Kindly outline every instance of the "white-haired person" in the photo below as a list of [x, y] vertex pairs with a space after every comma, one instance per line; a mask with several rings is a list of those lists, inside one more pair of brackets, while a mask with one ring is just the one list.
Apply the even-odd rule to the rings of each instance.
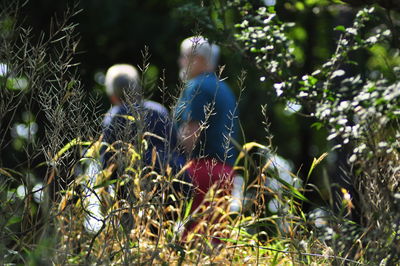
[[[220, 189], [225, 189], [229, 194], [233, 180], [233, 165], [238, 153], [231, 140], [238, 140], [238, 114], [236, 97], [226, 82], [219, 79], [215, 72], [217, 67], [220, 49], [217, 45], [211, 43], [205, 38], [201, 36], [194, 36], [184, 40], [181, 44], [181, 52], [179, 60], [180, 76], [185, 81], [185, 86], [179, 98], [174, 113], [180, 131], [180, 140], [191, 161], [191, 165], [188, 170], [195, 186], [192, 211], [199, 211], [198, 207], [202, 205], [205, 195], [214, 184]], [[187, 229], [192, 230], [197, 224], [193, 222]]]
[[[120, 140], [132, 143], [141, 143], [138, 139], [139, 130], [148, 142], [148, 146], [143, 155], [143, 161], [145, 165], [152, 165], [153, 161], [153, 150], [155, 149], [157, 155], [156, 158], [155, 170], [159, 173], [165, 173], [168, 164], [172, 168], [173, 173], [177, 173], [185, 165], [185, 158], [177, 151], [177, 130], [170, 117], [167, 109], [159, 103], [152, 101], [143, 99], [143, 94], [138, 71], [132, 65], [126, 64], [117, 64], [110, 67], [107, 71], [105, 78], [106, 91], [112, 105], [108, 112], [106, 113], [102, 124], [103, 132], [103, 141], [112, 144]], [[174, 184], [175, 189], [179, 189], [185, 193], [189, 193], [189, 186], [177, 184]], [[191, 182], [187, 175], [183, 175], [184, 181]], [[105, 158], [106, 164], [110, 157], [106, 155]]]

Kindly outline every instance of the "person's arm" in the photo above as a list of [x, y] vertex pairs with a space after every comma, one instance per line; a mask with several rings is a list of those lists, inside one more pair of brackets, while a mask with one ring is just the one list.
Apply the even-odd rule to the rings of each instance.
[[199, 122], [195, 121], [189, 121], [182, 126], [180, 130], [181, 142], [184, 149], [186, 153], [191, 153], [195, 147], [199, 138], [201, 129]]
[[180, 128], [179, 132], [180, 138], [180, 142], [184, 149], [186, 153], [191, 153], [196, 146], [199, 140], [201, 134], [201, 130], [203, 129], [201, 125], [206, 121], [205, 108], [213, 100], [211, 96], [208, 92], [208, 88], [205, 83], [205, 76], [203, 80], [203, 78], [194, 82], [189, 85], [191, 86], [187, 88], [189, 96], [186, 99], [184, 110], [182, 114], [182, 121], [184, 121]]

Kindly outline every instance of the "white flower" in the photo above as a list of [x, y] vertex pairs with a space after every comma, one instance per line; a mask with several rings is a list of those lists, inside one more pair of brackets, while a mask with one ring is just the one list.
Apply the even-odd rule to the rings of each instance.
[[351, 163], [354, 163], [357, 159], [357, 157], [354, 153], [349, 159], [350, 164]]
[[345, 71], [340, 69], [338, 70], [337, 70], [332, 73], [332, 77], [330, 78], [334, 79], [332, 78], [343, 76], [345, 73]]
[[388, 143], [386, 142], [379, 142], [378, 145], [378, 147], [383, 148], [388, 146]]
[[346, 124], [348, 120], [346, 118], [342, 118], [338, 120], [340, 121], [336, 122], [340, 125], [345, 125]]
[[355, 35], [357, 34], [357, 30], [354, 28], [347, 28], [346, 31], [347, 33]]
[[342, 101], [339, 106], [343, 109], [346, 109], [350, 106], [350, 102], [348, 101]]
[[365, 41], [370, 43], [374, 43], [378, 42], [378, 40], [375, 36], [372, 36], [370, 37]]
[[268, 24], [275, 16], [275, 14], [272, 14], [272, 15], [268, 17], [268, 18], [263, 21], [264, 24]]
[[276, 91], [277, 96], [280, 96], [283, 92], [282, 88], [284, 87], [284, 83], [283, 82], [281, 83], [276, 83], [275, 82], [274, 87]]
[[326, 109], [322, 111], [320, 115], [321, 118], [324, 118], [330, 115], [331, 111], [330, 109]]
[[309, 94], [303, 91], [302, 90], [299, 94], [299, 97], [307, 97], [308, 95]]

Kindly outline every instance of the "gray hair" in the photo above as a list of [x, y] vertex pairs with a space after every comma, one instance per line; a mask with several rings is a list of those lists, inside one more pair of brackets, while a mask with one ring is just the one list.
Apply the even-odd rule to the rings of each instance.
[[204, 57], [211, 68], [215, 70], [218, 64], [218, 61], [220, 52], [220, 48], [218, 45], [210, 43], [207, 39], [202, 36], [198, 35], [197, 36], [193, 36], [186, 39], [181, 43], [181, 52], [190, 53], [196, 55], [200, 55]]
[[127, 64], [117, 64], [110, 67], [107, 71], [105, 78], [106, 93], [110, 96], [114, 95], [121, 98], [126, 94], [137, 93], [141, 90], [139, 76], [138, 72], [134, 66]]

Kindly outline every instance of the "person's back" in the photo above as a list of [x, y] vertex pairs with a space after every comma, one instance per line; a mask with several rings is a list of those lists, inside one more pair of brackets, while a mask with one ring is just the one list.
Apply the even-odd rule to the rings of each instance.
[[[124, 104], [112, 106], [106, 115], [102, 123], [103, 131], [103, 141], [111, 144], [119, 140], [130, 143], [137, 144], [143, 139], [147, 141], [148, 147], [143, 155], [143, 159], [145, 165], [150, 165], [152, 161], [152, 153], [154, 147], [157, 153], [157, 162], [154, 169], [158, 172], [162, 172], [165, 168], [169, 160], [168, 156], [173, 153], [176, 157], [177, 133], [167, 110], [164, 106], [156, 102], [150, 101], [144, 101], [140, 104], [134, 104], [128, 105]], [[175, 165], [179, 168], [183, 166], [185, 160], [180, 155], [181, 166]]]
[[[160, 174], [165, 174], [169, 165], [172, 169], [172, 174], [179, 172], [186, 162], [184, 157], [177, 151], [177, 130], [170, 117], [167, 109], [159, 103], [152, 101], [142, 99], [139, 82], [138, 74], [135, 68], [129, 65], [114, 65], [107, 71], [106, 78], [106, 88], [112, 104], [110, 109], [105, 116], [102, 124], [103, 132], [103, 141], [112, 145], [120, 141], [133, 144], [140, 153], [143, 139], [147, 142], [146, 149], [142, 151], [142, 161], [145, 167], [152, 166], [154, 162], [154, 170]], [[187, 194], [190, 189], [186, 186], [182, 187], [174, 184], [175, 188]], [[112, 157], [110, 154], [104, 154], [106, 165]], [[191, 180], [183, 174], [182, 179], [187, 182]], [[154, 161], [154, 151], [156, 156]]]
[[234, 146], [231, 139], [237, 140], [238, 136], [238, 132], [237, 113], [238, 113], [236, 99], [231, 90], [225, 82], [219, 80], [215, 73], [210, 73], [206, 72], [199, 75], [189, 81], [181, 97], [178, 102], [176, 111], [178, 119], [178, 124], [182, 125], [185, 121], [189, 121], [193, 120], [198, 121], [205, 126], [200, 134], [199, 139], [191, 155], [192, 158], [213, 158], [232, 166], [237, 156], [237, 151]]

